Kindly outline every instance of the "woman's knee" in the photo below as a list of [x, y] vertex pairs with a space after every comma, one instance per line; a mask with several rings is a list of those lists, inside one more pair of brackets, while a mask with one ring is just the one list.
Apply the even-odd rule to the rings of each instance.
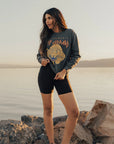
[[43, 105], [44, 114], [48, 116], [52, 115], [53, 111], [53, 103], [52, 99], [53, 93], [47, 94], [42, 93]]
[[79, 109], [72, 108], [68, 113], [68, 116], [72, 118], [77, 119], [78, 118], [80, 113], [79, 110]]
[[45, 107], [44, 110], [44, 114], [48, 116], [51, 116], [53, 113], [53, 107]]

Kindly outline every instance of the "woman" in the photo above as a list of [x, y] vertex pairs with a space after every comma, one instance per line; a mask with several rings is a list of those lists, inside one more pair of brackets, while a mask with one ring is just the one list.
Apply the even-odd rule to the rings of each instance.
[[44, 122], [46, 130], [46, 134], [47, 134], [50, 144], [55, 144], [54, 141], [54, 136], [53, 121], [52, 117], [53, 113], [53, 102], [52, 98], [54, 85], [56, 89], [59, 97], [63, 104], [64, 104], [66, 111], [68, 115], [65, 126], [63, 138], [61, 144], [69, 144], [74, 129], [78, 119], [79, 113], [79, 109], [68, 78], [68, 73], [70, 69], [77, 65], [81, 57], [79, 53], [78, 41], [77, 38], [76, 34], [72, 29], [68, 29], [63, 16], [61, 12], [56, 8], [53, 8], [46, 10], [44, 14], [43, 15], [43, 27], [40, 36], [41, 41], [37, 56], [38, 61], [41, 65], [38, 77], [38, 82], [40, 91], [42, 96], [44, 113]]

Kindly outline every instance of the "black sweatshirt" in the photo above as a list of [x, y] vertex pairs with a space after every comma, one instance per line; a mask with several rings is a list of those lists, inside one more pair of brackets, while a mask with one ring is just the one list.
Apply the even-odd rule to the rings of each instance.
[[61, 32], [55, 33], [53, 33], [51, 37], [48, 41], [47, 46], [47, 57], [42, 57], [40, 54], [38, 50], [37, 58], [40, 64], [41, 64], [41, 62], [42, 58], [49, 58], [50, 60], [50, 66], [55, 74], [58, 72], [59, 72], [64, 69], [68, 70], [67, 71], [67, 72], [71, 69], [77, 65], [81, 57], [80, 54], [78, 40], [76, 33], [71, 29], [66, 29], [66, 30]]

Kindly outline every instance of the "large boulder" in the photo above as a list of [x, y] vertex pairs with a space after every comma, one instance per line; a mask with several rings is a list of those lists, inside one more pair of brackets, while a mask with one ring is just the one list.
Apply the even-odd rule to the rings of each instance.
[[114, 104], [109, 103], [107, 102], [96, 100], [95, 104], [87, 117], [87, 118], [84, 125], [88, 127], [88, 128], [92, 130], [93, 133], [97, 136], [106, 136], [113, 137], [114, 135]]

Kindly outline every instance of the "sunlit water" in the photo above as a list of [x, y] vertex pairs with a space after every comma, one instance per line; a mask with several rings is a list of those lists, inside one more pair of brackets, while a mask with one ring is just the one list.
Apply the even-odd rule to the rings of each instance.
[[[13, 69], [0, 69], [0, 120], [5, 119], [13, 119], [20, 120], [22, 115], [32, 115], [39, 116], [43, 117], [43, 109], [42, 100], [39, 89], [37, 81], [38, 74], [39, 72], [39, 68], [15, 68]], [[94, 104], [96, 100], [96, 99], [114, 103], [114, 68], [79, 68], [77, 67], [70, 70], [69, 75], [69, 79], [76, 99], [79, 106], [80, 111], [83, 110], [91, 110], [91, 109]], [[53, 98], [54, 106], [53, 117], [57, 116], [66, 115], [66, 112], [64, 107], [60, 99], [59, 98], [55, 88], [54, 89]]]

